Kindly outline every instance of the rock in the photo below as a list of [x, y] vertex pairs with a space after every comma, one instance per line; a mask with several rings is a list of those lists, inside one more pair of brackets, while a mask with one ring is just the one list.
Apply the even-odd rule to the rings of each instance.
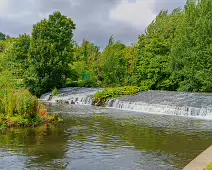
[[58, 100], [58, 104], [63, 104], [63, 100]]
[[98, 98], [97, 101], [94, 101], [94, 105], [97, 106], [103, 106], [105, 104], [103, 99], [102, 98]]
[[73, 104], [74, 104], [76, 103], [72, 100], [68, 103]]
[[69, 101], [64, 101], [64, 104], [69, 104]]

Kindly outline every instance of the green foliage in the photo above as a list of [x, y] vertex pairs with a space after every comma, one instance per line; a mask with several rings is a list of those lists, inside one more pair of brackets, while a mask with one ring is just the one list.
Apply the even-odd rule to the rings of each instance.
[[[16, 39], [7, 37], [6, 39], [0, 41], [0, 89], [18, 89], [27, 88], [30, 92], [39, 96], [44, 93], [53, 89], [66, 86], [101, 87], [112, 87], [135, 86], [139, 87], [139, 91], [152, 89], [161, 90], [193, 91], [208, 92], [212, 92], [212, 28], [211, 30], [212, 22], [211, 18], [212, 14], [212, 4], [210, 0], [188, 0], [183, 10], [178, 8], [169, 13], [167, 10], [162, 10], [159, 14], [146, 29], [145, 34], [140, 35], [137, 43], [127, 46], [118, 41], [115, 41], [113, 36], [110, 37], [108, 44], [100, 53], [100, 47], [92, 43], [85, 40], [79, 45], [73, 41], [73, 32], [75, 25], [71, 19], [56, 12], [49, 16], [49, 18], [41, 21], [34, 25], [31, 37], [25, 34]], [[104, 99], [111, 97], [123, 95], [129, 95], [131, 90], [127, 92], [123, 89], [116, 88], [97, 94]], [[8, 90], [8, 114], [13, 114], [14, 102], [12, 101], [17, 99], [11, 97], [12, 92]], [[0, 33], [0, 37], [5, 36], [4, 34]], [[5, 92], [1, 90], [1, 95]]]
[[98, 92], [93, 96], [94, 100], [94, 102], [97, 102], [99, 100], [103, 100], [105, 102], [110, 98], [115, 98], [126, 95], [133, 95], [137, 94], [137, 93], [142, 91], [142, 89], [136, 86], [125, 86], [125, 87], [109, 88], [105, 88], [102, 92]]
[[198, 1], [197, 5], [195, 1], [189, 0], [185, 7], [185, 12], [178, 27], [176, 31], [176, 36], [174, 40], [171, 53], [172, 61], [172, 72], [174, 79], [179, 80], [179, 85], [178, 90], [183, 91], [201, 91], [212, 92], [212, 80], [211, 76], [212, 70], [212, 48], [211, 44], [212, 40], [212, 29], [211, 31], [212, 22], [211, 18], [212, 14], [211, 7], [212, 9], [212, 4], [210, 0]]
[[[74, 60], [73, 64], [70, 64], [70, 76], [69, 76], [72, 81], [78, 81], [78, 85], [76, 86], [84, 86], [82, 85], [91, 86], [99, 86], [98, 77], [98, 60], [100, 53], [100, 48], [89, 42], [85, 40], [84, 40], [81, 46], [75, 44], [74, 53]], [[87, 78], [84, 77], [85, 73], [87, 76]]]
[[[212, 22], [211, 18], [212, 14], [212, 3], [208, 0], [199, 1], [189, 0], [183, 10], [177, 8], [170, 13], [166, 10], [161, 11], [159, 14], [147, 28], [146, 33], [139, 36], [138, 43], [127, 47], [119, 42], [115, 42], [113, 36], [110, 37], [109, 42], [103, 52], [99, 55], [98, 59], [93, 61], [95, 68], [92, 68], [97, 76], [96, 82], [99, 82], [99, 85], [105, 87], [113, 87], [129, 85], [138, 86], [145, 90], [153, 89], [154, 90], [167, 90], [212, 92], [212, 88], [212, 44], [211, 46], [212, 38]], [[82, 73], [86, 70], [88, 60], [85, 58], [78, 63], [79, 68], [83, 68]]]
[[55, 96], [57, 96], [59, 93], [60, 95], [60, 93], [57, 88], [54, 88], [53, 92], [52, 90], [52, 95]]
[[124, 82], [126, 70], [126, 61], [124, 56], [124, 52], [126, 47], [125, 45], [120, 43], [121, 42], [113, 42], [108, 45], [100, 56], [98, 62], [99, 64], [98, 73], [100, 81], [102, 81], [103, 86], [106, 87], [111, 86], [115, 87], [116, 86], [120, 86], [124, 85]]
[[45, 106], [38, 102], [37, 98], [31, 94], [28, 90], [24, 89], [19, 90], [9, 89], [1, 89], [0, 94], [0, 129], [5, 127], [22, 126], [34, 126], [39, 125], [44, 122], [48, 122], [55, 121], [59, 120], [59, 118], [54, 116], [49, 116], [47, 111], [45, 108]]
[[0, 33], [0, 41], [3, 40], [7, 39], [6, 38], [6, 35], [1, 32]]
[[68, 68], [69, 68], [68, 64], [72, 61], [73, 55], [72, 49], [73, 47], [72, 36], [73, 38], [73, 30], [75, 29], [75, 25], [71, 19], [64, 16], [59, 12], [56, 12], [50, 15], [48, 20], [44, 19], [33, 26], [32, 39], [31, 37], [29, 56], [29, 64], [30, 66], [26, 74], [25, 79], [25, 83], [27, 88], [34, 94], [39, 96], [45, 92], [49, 91], [54, 87], [60, 87], [64, 86], [68, 73]]
[[33, 96], [32, 96], [30, 92], [26, 90], [22, 90], [6, 89], [2, 89], [1, 92], [1, 100], [0, 98], [1, 106], [1, 114], [3, 114], [9, 116], [9, 117], [15, 114], [21, 115], [25, 115], [30, 116], [34, 114], [37, 110], [37, 98]]
[[[19, 122], [24, 121], [25, 118], [28, 121], [36, 117], [38, 112], [37, 108], [38, 103], [37, 98], [31, 95], [29, 91], [25, 90], [4, 89], [3, 90], [2, 88], [0, 95], [0, 113], [1, 117], [3, 114], [5, 119], [4, 123], [7, 123], [8, 126], [20, 124], [22, 123]], [[22, 125], [29, 125], [27, 124], [23, 123]], [[10, 123], [13, 122], [12, 124]]]
[[8, 61], [8, 66], [7, 70], [10, 70], [17, 79], [22, 79], [24, 75], [26, 70], [29, 66], [28, 53], [29, 53], [30, 45], [30, 36], [25, 34], [24, 35], [20, 35], [19, 38], [18, 38], [11, 43], [10, 47], [4, 55], [4, 56]]

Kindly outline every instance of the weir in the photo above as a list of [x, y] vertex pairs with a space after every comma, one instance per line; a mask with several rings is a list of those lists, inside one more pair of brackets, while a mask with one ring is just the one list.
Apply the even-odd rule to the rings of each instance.
[[71, 87], [69, 88], [65, 88], [59, 89], [60, 94], [56, 96], [52, 96], [51, 93], [51, 92], [45, 94], [40, 97], [40, 100], [43, 101], [51, 102], [55, 103], [66, 104], [74, 104], [91, 105], [92, 103], [92, 98], [95, 93], [99, 91], [100, 91], [104, 90], [100, 88], [85, 88]]
[[[157, 91], [150, 91], [146, 92], [140, 93], [134, 96], [130, 96], [122, 97], [118, 99], [111, 99], [106, 102], [105, 107], [126, 110], [142, 112], [146, 113], [161, 114], [181, 116], [185, 116], [201, 118], [212, 119], [212, 94], [202, 93], [189, 93], [187, 92], [183, 93], [179, 92]], [[51, 93], [48, 93], [41, 96], [41, 100], [58, 103], [75, 104], [79, 104], [92, 105], [92, 97], [96, 92], [104, 90], [99, 88], [65, 88], [59, 90], [60, 94], [57, 96], [51, 96]]]
[[154, 91], [150, 91], [148, 92], [140, 93], [140, 94], [133, 96], [123, 97], [119, 99], [110, 99], [107, 103], [106, 107], [111, 107], [119, 109], [128, 110], [158, 114], [163, 114], [181, 116], [197, 117], [204, 118], [212, 118], [212, 96], [211, 94], [201, 93], [191, 93], [185, 92], [187, 93], [176, 92]]

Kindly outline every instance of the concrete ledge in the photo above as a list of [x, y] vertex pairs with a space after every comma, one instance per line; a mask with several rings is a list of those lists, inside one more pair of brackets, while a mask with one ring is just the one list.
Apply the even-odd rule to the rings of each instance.
[[193, 160], [185, 167], [184, 168], [183, 170], [204, 170], [211, 162], [212, 164], [212, 146], [211, 146], [203, 152]]

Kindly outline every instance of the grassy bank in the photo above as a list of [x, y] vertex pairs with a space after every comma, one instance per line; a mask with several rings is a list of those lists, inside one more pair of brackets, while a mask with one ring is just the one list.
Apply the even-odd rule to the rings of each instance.
[[126, 86], [124, 87], [110, 88], [106, 88], [101, 92], [97, 92], [93, 97], [93, 104], [99, 106], [101, 106], [105, 104], [105, 102], [111, 98], [117, 98], [123, 96], [131, 95], [131, 96], [136, 94], [142, 91], [144, 91], [144, 89], [136, 86]]
[[38, 102], [37, 97], [33, 96], [28, 90], [24, 89], [16, 90], [12, 89], [8, 88], [10, 89], [1, 89], [0, 92], [0, 129], [3, 129], [9, 127], [18, 127], [22, 126], [27, 127], [41, 125], [39, 124], [57, 121], [59, 118], [56, 116], [52, 116], [48, 114], [48, 111], [43, 104]]

